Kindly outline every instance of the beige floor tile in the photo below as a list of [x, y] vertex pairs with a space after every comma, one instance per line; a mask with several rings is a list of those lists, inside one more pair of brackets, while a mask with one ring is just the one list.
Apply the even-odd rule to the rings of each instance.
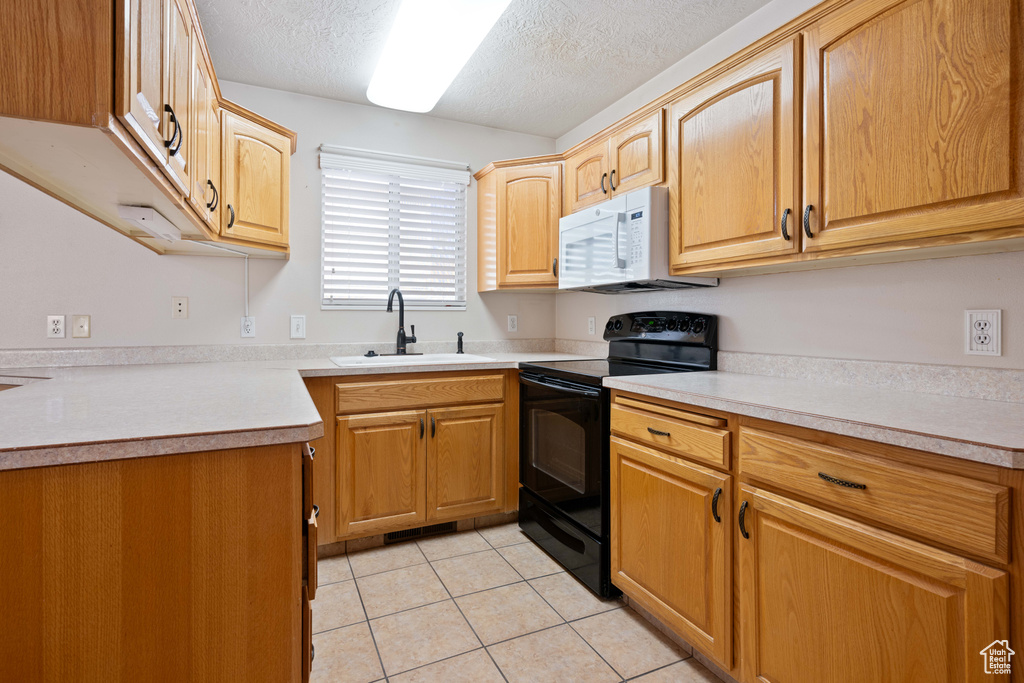
[[476, 531], [448, 534], [434, 537], [416, 542], [420, 549], [429, 561], [437, 560], [481, 551], [490, 549], [489, 544]]
[[457, 682], [476, 683], [504, 683], [504, 679], [485, 650], [481, 649], [461, 655], [395, 676], [389, 679], [391, 683], [453, 683]]
[[511, 523], [502, 525], [477, 529], [478, 533], [493, 547], [497, 548], [530, 541], [530, 539], [520, 531], [518, 523]]
[[356, 580], [367, 615], [370, 619], [448, 599], [448, 593], [429, 564], [422, 564], [363, 577]]
[[449, 592], [455, 597], [521, 581], [519, 574], [493, 549], [483, 552], [435, 561], [432, 564]]
[[360, 577], [410, 566], [427, 562], [425, 558], [414, 541], [351, 553], [348, 555], [354, 577]]
[[343, 582], [322, 586], [317, 589], [315, 599], [312, 604], [313, 632], [317, 633], [367, 620], [354, 581], [350, 580]]
[[478, 648], [481, 644], [454, 603], [450, 600], [373, 620], [370, 624], [387, 675], [390, 676]]
[[569, 681], [592, 683], [603, 683], [607, 681], [619, 681], [620, 677], [568, 626], [564, 625], [491, 646], [488, 650], [510, 683], [565, 683]]
[[714, 674], [693, 658], [685, 660], [634, 679], [638, 683], [723, 683]]
[[311, 683], [366, 683], [383, 679], [383, 670], [367, 623], [360, 623], [313, 636], [315, 655], [312, 666]]
[[317, 574], [318, 586], [335, 583], [353, 578], [347, 555], [341, 555], [333, 557], [321, 559], [317, 562]]
[[575, 622], [571, 625], [619, 674], [628, 679], [667, 665], [683, 658], [683, 654], [676, 645], [639, 615], [626, 607]]
[[488, 645], [544, 629], [564, 622], [526, 582], [519, 583], [461, 597], [456, 600], [464, 615], [484, 644]]
[[616, 609], [623, 605], [622, 600], [606, 600], [599, 598], [570, 574], [566, 573], [561, 573], [532, 580], [529, 582], [553, 608], [564, 618], [569, 621]]
[[563, 567], [556, 562], [539, 547], [531, 542], [498, 548], [498, 552], [526, 579], [531, 579], [564, 571]]

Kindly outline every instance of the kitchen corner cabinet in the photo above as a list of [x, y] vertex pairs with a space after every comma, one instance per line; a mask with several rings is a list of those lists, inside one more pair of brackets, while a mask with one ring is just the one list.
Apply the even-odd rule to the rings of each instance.
[[558, 284], [558, 222], [561, 216], [561, 179], [562, 163], [523, 163], [510, 166], [493, 164], [477, 174], [478, 184], [478, 290], [556, 288]]
[[565, 164], [565, 184], [564, 213], [567, 215], [622, 193], [663, 182], [664, 161], [663, 132], [663, 111], [660, 109], [629, 122], [617, 132], [607, 135], [566, 157]]
[[669, 263], [674, 271], [701, 264], [799, 252], [801, 235], [799, 223], [799, 83], [795, 64], [799, 58], [799, 41], [791, 40], [746, 62], [675, 101], [669, 108], [670, 132], [669, 194], [670, 216]]

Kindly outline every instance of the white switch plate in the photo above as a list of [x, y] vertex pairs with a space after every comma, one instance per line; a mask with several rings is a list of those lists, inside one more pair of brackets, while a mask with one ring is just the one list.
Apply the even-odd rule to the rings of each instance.
[[596, 334], [596, 317], [588, 317], [588, 335], [592, 335]]
[[305, 315], [292, 315], [290, 318], [290, 339], [304, 339], [306, 336], [306, 319]]
[[256, 336], [255, 320], [255, 316], [245, 316], [241, 317], [240, 334], [241, 338], [252, 338]]
[[89, 315], [72, 315], [72, 338], [89, 338], [91, 335], [91, 319]]
[[507, 327], [509, 332], [517, 332], [518, 328], [517, 315], [508, 315], [507, 321], [508, 321]]
[[971, 355], [1001, 355], [1001, 309], [994, 309], [990, 310], [965, 310], [965, 353]]
[[188, 319], [188, 297], [172, 297], [172, 319]]
[[65, 338], [65, 316], [47, 316], [47, 338]]

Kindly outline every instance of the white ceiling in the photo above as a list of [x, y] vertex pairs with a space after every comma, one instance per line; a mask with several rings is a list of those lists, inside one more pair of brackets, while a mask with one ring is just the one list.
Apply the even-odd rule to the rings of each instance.
[[[763, 0], [514, 0], [430, 115], [438, 117], [555, 138], [595, 114], [768, 2]], [[197, 5], [218, 78], [363, 104], [370, 104], [364, 95], [401, 0], [197, 0]]]

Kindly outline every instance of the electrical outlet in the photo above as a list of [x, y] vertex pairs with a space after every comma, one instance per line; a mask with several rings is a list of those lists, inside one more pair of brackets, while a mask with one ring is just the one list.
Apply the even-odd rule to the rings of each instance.
[[172, 319], [188, 319], [188, 297], [172, 297]]
[[241, 318], [240, 335], [244, 338], [252, 338], [256, 336], [255, 317], [253, 316], [244, 316]]
[[509, 332], [518, 332], [518, 326], [517, 315], [508, 315], [507, 321], [507, 327]]
[[47, 316], [47, 338], [65, 338], [65, 316]]
[[290, 319], [290, 339], [304, 339], [306, 336], [306, 317], [303, 315], [292, 315]]
[[588, 335], [595, 335], [596, 331], [596, 317], [588, 317]]
[[965, 353], [971, 355], [1001, 355], [1001, 308], [992, 310], [965, 310]]
[[72, 315], [72, 338], [89, 338], [91, 335], [91, 319], [89, 315]]

